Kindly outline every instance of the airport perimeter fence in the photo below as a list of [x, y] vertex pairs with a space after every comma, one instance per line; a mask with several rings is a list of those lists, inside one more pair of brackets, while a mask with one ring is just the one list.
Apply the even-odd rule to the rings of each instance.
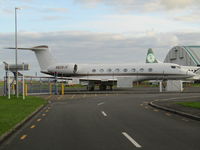
[[[50, 94], [56, 94], [56, 95], [60, 94], [64, 94], [66, 85], [66, 81], [60, 82], [55, 82], [57, 81], [53, 78], [45, 77], [29, 77], [29, 76], [24, 78], [24, 90], [25, 95], [33, 95]], [[16, 84], [16, 83], [13, 77], [11, 77], [10, 80], [10, 92], [13, 96], [15, 94]], [[2, 88], [2, 95], [7, 95], [8, 87], [8, 82], [6, 76], [4, 79], [4, 85]], [[23, 78], [21, 77], [19, 77], [18, 80], [18, 88], [19, 94], [22, 94], [23, 92]], [[0, 95], [1, 93], [1, 91], [0, 90]]]
[[[86, 86], [76, 85], [70, 86], [68, 80], [62, 79], [60, 79], [56, 81], [55, 78], [51, 77], [41, 77], [25, 76], [24, 81], [24, 91], [25, 95], [37, 95], [46, 94], [59, 95], [74, 92], [86, 92]], [[142, 92], [143, 93], [149, 92], [150, 93], [154, 93], [159, 92], [159, 86], [150, 84], [147, 82], [143, 82], [138, 84], [133, 84], [133, 88], [128, 88], [122, 89], [114, 87], [113, 91], [119, 92], [119, 91], [123, 92], [124, 91], [132, 91], [132, 93]], [[184, 91], [182, 92], [200, 92], [200, 84], [195, 85], [191, 83], [184, 83], [183, 85]], [[6, 96], [8, 93], [8, 89], [7, 84], [8, 82], [6, 76], [4, 79], [4, 85], [1, 84], [0, 89], [0, 96], [2, 95]], [[10, 77], [10, 92], [13, 96], [15, 94], [16, 84], [14, 77]], [[23, 91], [23, 79], [20, 75], [18, 82], [19, 87], [18, 89], [20, 94], [22, 95]], [[96, 86], [96, 91], [99, 90]], [[164, 89], [163, 92], [165, 92]]]

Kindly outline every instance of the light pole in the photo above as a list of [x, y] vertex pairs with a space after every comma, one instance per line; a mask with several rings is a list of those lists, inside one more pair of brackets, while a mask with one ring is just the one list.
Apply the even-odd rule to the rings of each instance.
[[15, 92], [17, 99], [19, 95], [18, 92], [18, 68], [16, 67], [18, 67], [17, 52], [18, 51], [17, 44], [17, 10], [19, 9], [20, 11], [20, 8], [15, 7], [15, 49], [16, 47], [15, 53], [15, 57], [16, 71], [16, 87], [15, 91], [16, 90]]

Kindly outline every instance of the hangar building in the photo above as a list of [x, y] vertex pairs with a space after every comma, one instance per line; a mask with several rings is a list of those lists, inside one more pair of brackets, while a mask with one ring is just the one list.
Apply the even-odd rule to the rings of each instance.
[[[184, 66], [200, 66], [200, 46], [175, 46], [169, 51], [164, 61], [166, 63], [173, 63], [178, 64]], [[168, 80], [167, 82], [166, 91], [183, 91], [183, 87], [182, 83], [185, 81], [172, 80]]]
[[172, 48], [168, 53], [164, 61], [164, 62], [169, 63], [173, 63], [178, 64], [184, 66], [200, 66], [200, 46], [176, 46]]

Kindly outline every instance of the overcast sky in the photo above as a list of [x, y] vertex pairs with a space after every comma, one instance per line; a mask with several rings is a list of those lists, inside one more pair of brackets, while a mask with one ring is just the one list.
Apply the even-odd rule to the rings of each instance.
[[[22, 9], [18, 11], [18, 43], [19, 47], [31, 47], [39, 45], [48, 45], [55, 58], [60, 62], [91, 63], [127, 63], [144, 62], [146, 53], [148, 48], [153, 48], [156, 55], [162, 62], [167, 53], [173, 46], [180, 45], [200, 45], [200, 0], [55, 0], [0, 0], [0, 80], [4, 74], [2, 62], [14, 63], [14, 51], [4, 49], [4, 47], [14, 46], [14, 7], [21, 7]], [[19, 61], [31, 64], [31, 71], [25, 73], [30, 75], [40, 71], [35, 55], [31, 52], [19, 51]]]

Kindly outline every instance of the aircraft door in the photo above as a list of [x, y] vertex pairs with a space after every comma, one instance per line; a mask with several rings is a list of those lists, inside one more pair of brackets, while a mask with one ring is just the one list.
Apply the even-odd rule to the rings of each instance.
[[76, 63], [74, 66], [73, 72], [74, 74], [77, 73], [78, 67]]

